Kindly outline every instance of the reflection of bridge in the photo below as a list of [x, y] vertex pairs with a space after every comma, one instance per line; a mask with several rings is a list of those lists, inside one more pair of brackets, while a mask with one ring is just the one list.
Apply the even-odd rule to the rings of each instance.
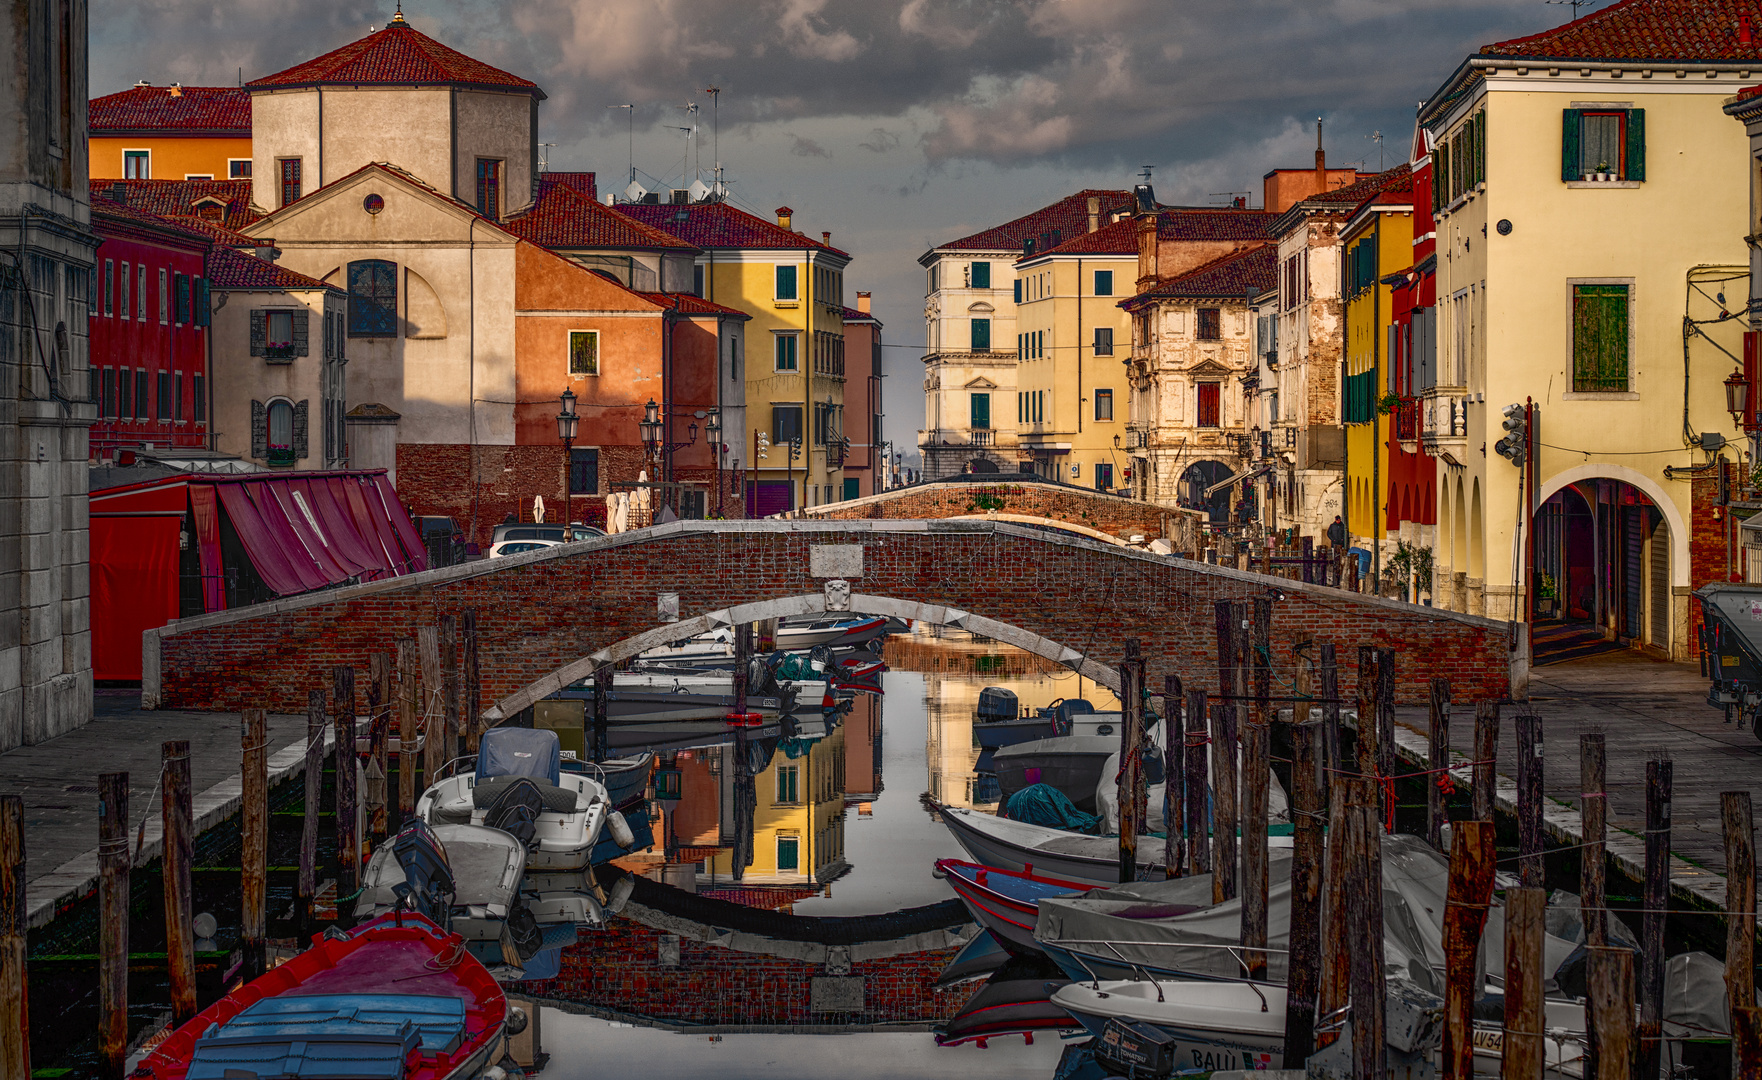
[[[488, 721], [497, 721], [575, 681], [654, 645], [705, 630], [837, 606], [962, 627], [1063, 664], [1111, 687], [1125, 636], [1140, 638], [1157, 687], [1162, 673], [1175, 673], [1200, 686], [1215, 685], [1214, 601], [1273, 594], [1272, 659], [1276, 671], [1295, 663], [1292, 645], [1313, 639], [1389, 647], [1429, 665], [1403, 664], [1395, 677], [1398, 700], [1424, 701], [1431, 675], [1448, 675], [1458, 696], [1505, 698], [1528, 674], [1528, 654], [1510, 650], [1504, 623], [983, 521], [737, 522], [691, 521], [178, 621], [144, 634], [143, 703], [150, 707], [303, 711], [308, 689], [327, 685], [332, 666], [351, 663], [364, 673], [371, 653], [463, 609], [478, 612], [477, 654]], [[1353, 694], [1354, 664], [1342, 663], [1342, 694]]]

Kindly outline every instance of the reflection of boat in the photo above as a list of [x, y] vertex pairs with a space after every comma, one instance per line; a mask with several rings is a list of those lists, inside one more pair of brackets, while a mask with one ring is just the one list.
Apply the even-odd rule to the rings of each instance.
[[981, 929], [977, 935], [963, 946], [945, 966], [934, 984], [938, 990], [976, 979], [984, 978], [1007, 962], [1011, 955], [989, 930]]
[[503, 727], [484, 732], [474, 771], [438, 779], [417, 801], [416, 815], [431, 825], [454, 824], [487, 825], [515, 833], [530, 849], [528, 865], [534, 869], [574, 869], [583, 866], [604, 825], [623, 843], [628, 839], [628, 826], [610, 804], [606, 787], [584, 773], [562, 773], [559, 738], [553, 730]]
[[314, 937], [312, 946], [206, 1008], [145, 1056], [135, 1075], [160, 1080], [241, 1076], [345, 1076], [387, 1080], [462, 1080], [488, 1075], [505, 1051], [505, 1035], [523, 1031], [527, 1017], [508, 1006], [504, 992], [480, 963], [461, 953], [461, 939], [420, 915], [407, 913], [376, 919], [347, 933], [336, 929]]
[[779, 650], [800, 649], [822, 644], [837, 647], [853, 647], [867, 644], [888, 634], [889, 620], [885, 617], [827, 613], [829, 614], [787, 617], [781, 621], [775, 636], [775, 644]]
[[[1118, 884], [1118, 837], [1082, 835], [941, 804], [938, 808], [945, 824], [974, 861], [990, 868], [1020, 871], [1032, 866], [1035, 872], [1100, 888]], [[1164, 844], [1161, 838], [1141, 835], [1138, 847], [1138, 876], [1164, 877], [1164, 870], [1159, 858]]]
[[620, 809], [640, 798], [648, 783], [657, 756], [651, 752], [629, 757], [614, 758], [599, 762], [581, 761], [565, 756], [562, 763], [563, 771], [584, 773], [597, 779], [607, 791], [607, 800], [612, 807]]
[[934, 1029], [937, 1046], [956, 1046], [969, 1041], [977, 1041], [982, 1048], [988, 1039], [1003, 1035], [1023, 1035], [1030, 1044], [1035, 1032], [1056, 1032], [1076, 1029], [1079, 1025], [1063, 1008], [1052, 1001], [1052, 992], [1066, 982], [1058, 970], [1042, 958], [1017, 958], [1011, 960], [992, 974], [982, 988], [951, 1018]]
[[1033, 937], [1037, 919], [1037, 905], [1041, 897], [1085, 892], [1092, 888], [1090, 884], [1052, 878], [1026, 871], [995, 870], [976, 863], [942, 858], [934, 863], [937, 875], [945, 878], [973, 915], [976, 923], [991, 933], [1012, 952], [1044, 955]]
[[1093, 706], [1084, 699], [1059, 699], [1027, 716], [1014, 714], [1016, 697], [1012, 691], [999, 687], [988, 687], [981, 691], [980, 706], [975, 712], [973, 728], [975, 742], [984, 750], [997, 750], [1001, 747], [1073, 733], [1074, 718], [1086, 715], [1112, 716], [1117, 724], [1118, 714], [1094, 714]]
[[[1078, 809], [1091, 813], [1097, 812], [1097, 790], [1104, 778], [1112, 779], [1106, 771], [1107, 762], [1118, 753], [1121, 741], [1118, 734], [1071, 734], [1001, 747], [992, 754], [991, 759], [1003, 800], [1034, 783], [1044, 783], [1064, 793]], [[1161, 758], [1156, 755], [1144, 757], [1146, 784], [1160, 784], [1163, 780]]]

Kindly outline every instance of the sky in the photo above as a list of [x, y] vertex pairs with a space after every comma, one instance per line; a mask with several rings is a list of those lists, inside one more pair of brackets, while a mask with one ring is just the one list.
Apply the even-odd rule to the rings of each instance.
[[[637, 174], [647, 187], [682, 186], [721, 160], [737, 206], [768, 216], [779, 205], [795, 208], [795, 228], [852, 253], [846, 291], [869, 290], [886, 329], [888, 437], [910, 446], [922, 421], [923, 272], [915, 260], [930, 248], [1015, 218], [1085, 187], [1129, 187], [1147, 164], [1161, 202], [1209, 206], [1245, 193], [1256, 206], [1265, 171], [1312, 164], [1316, 118], [1323, 118], [1329, 165], [1394, 166], [1410, 152], [1415, 107], [1479, 46], [1565, 23], [1573, 8], [1546, 0], [510, 0], [408, 0], [403, 11], [413, 26], [454, 48], [538, 83], [545, 90], [539, 129], [551, 169], [596, 171], [602, 192], [624, 187], [632, 123]], [[221, 85], [261, 77], [348, 43], [390, 19], [392, 2], [288, 4], [282, 0], [92, 0], [90, 74], [93, 97], [135, 84]]]

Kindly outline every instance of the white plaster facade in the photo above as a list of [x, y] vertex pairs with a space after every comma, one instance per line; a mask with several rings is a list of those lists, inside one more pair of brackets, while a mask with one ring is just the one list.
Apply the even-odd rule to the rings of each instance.
[[[918, 260], [926, 269], [925, 421], [918, 438], [927, 480], [958, 474], [974, 459], [988, 460], [1003, 472], [1017, 472], [1018, 434], [1013, 412], [1017, 388], [1015, 274], [1013, 266], [1020, 250], [933, 249]], [[990, 427], [975, 429], [972, 424], [972, 394], [990, 395]], [[974, 348], [971, 329], [976, 318], [989, 322], [989, 347]], [[989, 285], [973, 286], [974, 264], [985, 264]]]

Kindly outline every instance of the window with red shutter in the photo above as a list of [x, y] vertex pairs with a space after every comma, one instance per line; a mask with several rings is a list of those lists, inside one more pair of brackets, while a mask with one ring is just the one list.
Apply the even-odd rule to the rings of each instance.
[[1220, 383], [1202, 383], [1197, 386], [1198, 395], [1197, 426], [1215, 428], [1220, 426]]

